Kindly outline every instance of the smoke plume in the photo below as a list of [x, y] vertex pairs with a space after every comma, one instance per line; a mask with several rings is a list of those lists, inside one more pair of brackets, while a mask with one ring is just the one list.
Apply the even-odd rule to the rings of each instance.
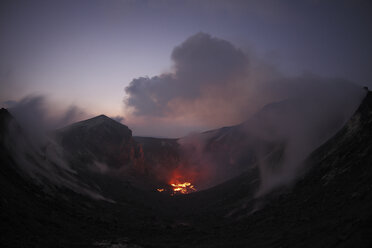
[[66, 109], [59, 109], [54, 105], [44, 96], [28, 96], [17, 102], [8, 102], [10, 112], [14, 118], [10, 119], [4, 132], [4, 136], [1, 141], [3, 146], [12, 157], [17, 165], [15, 169], [25, 176], [30, 177], [47, 191], [59, 187], [64, 187], [81, 194], [87, 195], [95, 199], [110, 201], [112, 200], [103, 197], [97, 190], [78, 179], [76, 170], [72, 169], [69, 163], [65, 158], [63, 149], [60, 146], [51, 136], [51, 132], [57, 128], [82, 118], [86, 118], [86, 114], [76, 106], [72, 106]]
[[187, 39], [187, 40], [174, 49], [171, 56], [174, 63], [172, 72], [159, 75], [151, 78], [143, 77], [134, 79], [125, 90], [128, 96], [125, 101], [127, 106], [132, 108], [134, 117], [158, 118], [177, 119], [177, 118], [186, 119], [185, 122], [190, 122], [190, 119], [205, 122], [211, 124], [221, 124], [227, 120], [237, 121], [236, 116], [241, 116], [245, 112], [243, 95], [237, 93], [242, 90], [249, 74], [248, 70], [249, 60], [245, 53], [227, 41], [212, 37], [204, 33], [199, 33]]
[[[315, 149], [337, 132], [353, 113], [365, 94], [362, 88], [346, 80], [338, 78], [326, 78], [311, 74], [306, 74], [299, 76], [285, 76], [274, 67], [251, 54], [247, 54], [227, 41], [213, 37], [204, 33], [199, 33], [189, 38], [173, 50], [172, 59], [174, 63], [172, 72], [150, 78], [144, 77], [134, 79], [126, 89], [126, 105], [132, 109], [132, 114], [128, 119], [142, 120], [147, 123], [155, 123], [160, 119], [169, 124], [193, 120], [193, 124], [213, 128], [236, 124], [241, 124], [222, 132], [202, 134], [197, 137], [180, 139], [181, 146], [186, 151], [192, 150], [194, 161], [190, 164], [199, 165], [198, 169], [208, 171], [209, 180], [216, 182], [235, 176], [243, 171], [254, 167], [258, 168], [260, 177], [260, 188], [258, 195], [263, 194], [280, 185], [292, 182], [301, 170], [303, 161]], [[207, 135], [213, 135], [206, 139]]]
[[22, 127], [33, 140], [42, 142], [42, 139], [51, 131], [76, 121], [86, 118], [88, 115], [81, 109], [73, 105], [67, 108], [60, 108], [46, 97], [42, 95], [29, 95], [18, 101], [13, 101], [8, 103], [9, 107], [8, 109]]

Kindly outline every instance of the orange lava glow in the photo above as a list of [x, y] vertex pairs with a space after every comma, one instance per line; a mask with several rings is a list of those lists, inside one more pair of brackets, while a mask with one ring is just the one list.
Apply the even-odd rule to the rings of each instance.
[[181, 169], [180, 168], [173, 170], [169, 175], [168, 181], [169, 182], [165, 183], [164, 187], [158, 188], [156, 190], [157, 192], [170, 194], [169, 195], [171, 196], [183, 194], [188, 194], [197, 191], [196, 187], [193, 183], [198, 174], [191, 170]]
[[184, 194], [188, 194], [196, 191], [195, 187], [192, 183], [196, 175], [192, 170], [188, 170], [184, 169], [183, 170], [177, 169], [172, 172], [172, 176], [169, 181], [169, 185], [171, 186], [170, 191], [171, 189], [171, 195]]
[[169, 184], [172, 186], [173, 190], [173, 194], [178, 194], [176, 193], [185, 194], [191, 193], [197, 190], [196, 189], [190, 182], [189, 182], [186, 182], [182, 183], [175, 183]]

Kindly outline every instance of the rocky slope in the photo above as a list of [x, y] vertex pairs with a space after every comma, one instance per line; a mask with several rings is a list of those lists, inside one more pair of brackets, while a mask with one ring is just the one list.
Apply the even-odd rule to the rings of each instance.
[[132, 167], [141, 166], [143, 163], [143, 153], [141, 147], [132, 139], [132, 131], [126, 126], [103, 115], [102, 115], [83, 121], [79, 122], [58, 130], [56, 131], [57, 140], [68, 154], [74, 159], [79, 160], [80, 164], [93, 164], [97, 162], [101, 164], [103, 171], [107, 166], [107, 169], [122, 169], [128, 167]]
[[[186, 247], [371, 247], [372, 243], [372, 168], [370, 164], [372, 160], [372, 93], [368, 92], [355, 114], [339, 132], [310, 155], [305, 164], [306, 171], [292, 187], [281, 187], [264, 196], [256, 197], [256, 193], [261, 184], [257, 179], [257, 167], [253, 166], [251, 170], [224, 183], [207, 190], [187, 195], [179, 195], [172, 197], [160, 193], [143, 191], [122, 180], [115, 181], [111, 175], [97, 177], [77, 174], [77, 178], [94, 190], [93, 184], [103, 186], [103, 195], [115, 199], [115, 203], [103, 200], [95, 200], [88, 195], [79, 193], [68, 187], [45, 187], [41, 184], [36, 184], [30, 175], [20, 173], [20, 162], [8, 148], [4, 138], [8, 132], [7, 128], [11, 116], [3, 109], [0, 113], [0, 156], [1, 238], [0, 243], [5, 247]], [[155, 156], [157, 148], [164, 157], [176, 145], [174, 139], [162, 144], [160, 140], [134, 138], [145, 147], [143, 159], [146, 160], [146, 150], [151, 150], [155, 153], [147, 156], [148, 161], [162, 161]], [[89, 152], [77, 148], [68, 152], [78, 151], [79, 161], [96, 159], [109, 164], [111, 169], [116, 170], [118, 165], [127, 158], [136, 159], [129, 154], [123, 157], [119, 156], [114, 160], [106, 160], [106, 155], [113, 150]], [[229, 129], [221, 129], [210, 144], [229, 138]], [[36, 155], [29, 154], [26, 158], [36, 159], [46, 154], [42, 151]], [[92, 146], [88, 149], [94, 149], [96, 141], [92, 140]], [[110, 136], [110, 131], [106, 130], [104, 136]], [[43, 168], [54, 165], [49, 162]], [[122, 166], [133, 166], [130, 162]], [[79, 141], [88, 142], [82, 137]], [[79, 167], [78, 162], [72, 168]], [[93, 134], [100, 134], [97, 129]], [[210, 145], [209, 149], [217, 149]]]

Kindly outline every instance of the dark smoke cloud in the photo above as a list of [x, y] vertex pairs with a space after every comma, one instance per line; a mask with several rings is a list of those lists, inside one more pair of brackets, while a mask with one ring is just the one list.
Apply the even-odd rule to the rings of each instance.
[[[237, 170], [229, 174], [230, 161], [249, 161], [238, 158], [252, 153], [260, 175], [260, 189], [257, 195], [265, 194], [277, 186], [293, 182], [303, 167], [303, 162], [310, 153], [337, 132], [353, 113], [366, 93], [362, 88], [349, 81], [338, 78], [326, 78], [307, 73], [300, 76], [286, 76], [277, 71], [276, 68], [252, 55], [245, 54], [228, 42], [200, 33], [191, 37], [173, 50], [172, 57], [174, 64], [173, 72], [150, 78], [135, 78], [126, 89], [128, 96], [126, 104], [134, 109], [132, 118], [141, 117], [147, 124], [161, 118], [167, 127], [182, 120], [192, 119], [214, 127], [243, 123], [236, 131], [223, 134], [217, 138], [207, 136], [214, 133], [194, 135], [180, 140], [180, 145], [187, 151], [192, 151], [192, 157], [196, 159], [190, 164], [201, 165], [197, 169], [206, 171], [211, 185], [237, 175]], [[244, 136], [248, 138], [239, 147], [235, 141]], [[217, 155], [207, 149], [216, 145], [221, 147], [216, 150]], [[236, 157], [222, 158], [227, 152]], [[218, 141], [223, 139], [232, 141], [225, 144]], [[223, 147], [227, 144], [228, 148]]]
[[[322, 78], [308, 73], [300, 76], [286, 76], [282, 74], [272, 65], [261, 60], [252, 54], [246, 54], [227, 41], [212, 37], [204, 33], [199, 33], [189, 38], [173, 50], [172, 54], [173, 66], [173, 72], [159, 75], [151, 78], [143, 77], [134, 79], [126, 89], [127, 97], [125, 101], [127, 107], [131, 107], [133, 114], [126, 119], [136, 130], [136, 126], [141, 126], [139, 122], [147, 123], [152, 122], [166, 123], [169, 125], [200, 126], [212, 128], [217, 128], [222, 126], [238, 124], [246, 120], [264, 106], [272, 102], [285, 100], [291, 98], [311, 95], [315, 96], [322, 92], [328, 92], [332, 98], [329, 83], [335, 88], [340, 88], [352, 83], [342, 79], [330, 78]], [[165, 131], [159, 133], [163, 136], [167, 136]], [[141, 120], [136, 122], [131, 123], [132, 120]]]
[[216, 38], [204, 33], [199, 33], [189, 38], [179, 46], [174, 49], [171, 56], [174, 63], [173, 72], [159, 75], [151, 78], [145, 77], [134, 79], [125, 90], [129, 97], [126, 100], [126, 105], [132, 107], [136, 116], [171, 116], [183, 114], [190, 111], [182, 107], [184, 102], [198, 104], [198, 100], [214, 97], [218, 94], [219, 89], [229, 87], [232, 83], [242, 79], [246, 76], [247, 72], [248, 58], [242, 51], [236, 48], [230, 42]]

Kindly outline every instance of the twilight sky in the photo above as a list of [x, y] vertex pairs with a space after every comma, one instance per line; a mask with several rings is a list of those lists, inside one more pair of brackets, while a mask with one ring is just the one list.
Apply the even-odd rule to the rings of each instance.
[[[77, 105], [90, 115], [105, 114], [109, 116], [123, 116], [125, 124], [129, 125], [136, 134], [166, 136], [182, 135], [193, 130], [202, 130], [220, 125], [233, 124], [243, 120], [235, 116], [249, 115], [256, 111], [255, 107], [247, 108], [247, 103], [242, 104], [243, 95], [234, 97], [244, 84], [235, 82], [250, 81], [249, 85], [262, 81], [273, 81], [274, 76], [266, 79], [267, 75], [280, 75], [281, 80], [286, 77], [300, 77], [305, 73], [325, 77], [335, 77], [372, 87], [372, 4], [370, 0], [284, 1], [269, 0], [245, 1], [175, 1], [75, 0], [71, 1], [5, 0], [0, 2], [0, 106], [6, 106], [11, 101], [18, 101], [30, 94], [45, 95], [61, 106]], [[268, 97], [253, 95], [251, 88], [243, 97], [251, 97], [258, 107], [263, 105]], [[219, 107], [227, 120], [214, 114], [211, 105]], [[235, 102], [225, 108], [226, 104], [226, 95]], [[170, 119], [173, 123], [164, 132], [164, 126]], [[208, 121], [202, 121], [203, 117], [208, 116]], [[153, 128], [147, 128], [150, 120]], [[210, 106], [201, 112], [201, 107]], [[222, 99], [217, 102], [210, 99]]]

